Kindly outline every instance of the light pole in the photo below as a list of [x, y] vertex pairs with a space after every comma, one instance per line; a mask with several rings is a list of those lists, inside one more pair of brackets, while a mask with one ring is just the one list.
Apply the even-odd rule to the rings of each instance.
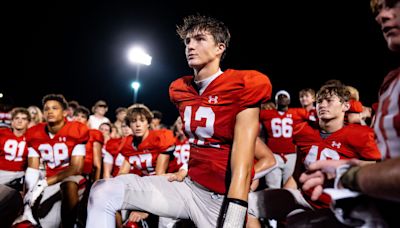
[[137, 99], [138, 91], [140, 87], [140, 83], [137, 81], [135, 81], [131, 83], [131, 86], [134, 91], [134, 94], [133, 103], [136, 103]]
[[136, 64], [137, 68], [136, 69], [136, 76], [135, 80], [131, 85], [134, 91], [134, 103], [136, 103], [138, 94], [138, 91], [140, 87], [139, 77], [140, 71], [140, 66], [141, 64], [146, 65], [151, 65], [151, 63], [152, 57], [145, 52], [142, 48], [138, 47], [134, 47], [129, 49], [128, 54], [128, 60], [132, 63]]

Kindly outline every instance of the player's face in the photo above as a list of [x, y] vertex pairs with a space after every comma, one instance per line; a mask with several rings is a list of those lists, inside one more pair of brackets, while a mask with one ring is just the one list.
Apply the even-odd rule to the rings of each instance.
[[64, 109], [63, 111], [62, 105], [57, 101], [53, 100], [48, 100], [44, 105], [44, 113], [43, 111], [44, 117], [48, 123], [58, 123], [64, 121], [65, 116], [66, 118], [67, 113]]
[[99, 129], [102, 133], [104, 135], [110, 135], [111, 133], [111, 129], [109, 125], [105, 124], [101, 124], [99, 127]]
[[116, 118], [120, 121], [123, 122], [127, 114], [127, 112], [125, 111], [121, 111], [117, 114]]
[[87, 124], [88, 119], [86, 115], [82, 113], [76, 113], [78, 114], [74, 116], [74, 120], [80, 122], [84, 124]]
[[333, 95], [329, 96], [328, 94], [328, 96], [322, 99], [318, 99], [317, 102], [316, 108], [318, 117], [322, 120], [327, 120], [336, 119], [340, 117], [344, 117], [344, 114], [346, 110], [346, 104], [341, 102], [338, 96], [337, 95]]
[[143, 137], [148, 135], [149, 129], [149, 124], [145, 116], [141, 115], [136, 115], [132, 120], [130, 123], [130, 126], [133, 132], [133, 135], [137, 137]]
[[183, 135], [184, 134], [183, 127], [183, 125], [182, 120], [179, 116], [175, 123], [176, 127], [176, 133], [180, 135]]
[[133, 133], [132, 129], [127, 125], [125, 123], [121, 125], [122, 129], [122, 132], [124, 137], [127, 136], [132, 135]]
[[70, 107], [68, 107], [67, 110], [67, 115], [72, 117], [74, 113], [74, 108]]
[[300, 97], [299, 99], [301, 104], [303, 107], [311, 105], [315, 100], [313, 96], [309, 93], [303, 93]]
[[395, 1], [383, 0], [378, 1], [378, 15], [376, 16], [376, 20], [381, 27], [384, 36], [388, 44], [389, 49], [393, 51], [400, 52], [400, 0]]
[[186, 47], [185, 52], [189, 67], [196, 69], [200, 69], [212, 62], [219, 61], [222, 54], [225, 49], [225, 45], [220, 43], [221, 44], [216, 43], [213, 37], [209, 32], [197, 30], [191, 33], [188, 33], [184, 41]]
[[18, 130], [26, 130], [28, 126], [29, 122], [28, 120], [28, 116], [26, 114], [22, 113], [18, 113], [14, 118], [12, 121], [11, 125], [13, 129]]
[[278, 104], [280, 106], [288, 106], [290, 104], [290, 100], [286, 95], [282, 94], [281, 93], [278, 97], [277, 105]]

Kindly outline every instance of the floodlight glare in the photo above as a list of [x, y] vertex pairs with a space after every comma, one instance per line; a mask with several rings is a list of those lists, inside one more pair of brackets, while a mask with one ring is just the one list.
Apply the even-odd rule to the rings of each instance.
[[151, 63], [152, 57], [145, 52], [142, 48], [138, 47], [134, 47], [128, 50], [128, 59], [133, 63], [137, 63], [146, 65], [150, 65]]
[[131, 83], [131, 87], [135, 90], [138, 90], [140, 87], [140, 83], [136, 81], [135, 81]]

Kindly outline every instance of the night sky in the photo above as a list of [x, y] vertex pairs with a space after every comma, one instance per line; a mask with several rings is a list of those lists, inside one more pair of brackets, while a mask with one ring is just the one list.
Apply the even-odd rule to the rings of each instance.
[[133, 92], [129, 85], [135, 78], [136, 66], [129, 63], [126, 58], [126, 49], [133, 45], [142, 45], [153, 58], [151, 66], [141, 66], [139, 79], [142, 85], [139, 91], [138, 101], [163, 112], [166, 124], [171, 124], [178, 114], [168, 97], [168, 85], [178, 77], [192, 73], [185, 60], [184, 47], [175, 31], [175, 25], [181, 23], [183, 17], [197, 12], [215, 17], [225, 22], [230, 29], [232, 38], [226, 57], [222, 64], [222, 69], [256, 69], [268, 75], [272, 81], [274, 93], [281, 89], [286, 89], [292, 94], [292, 106], [298, 106], [298, 90], [308, 87], [316, 89], [325, 81], [335, 78], [359, 89], [362, 102], [368, 106], [377, 100], [377, 91], [384, 76], [399, 60], [388, 51], [381, 33], [370, 12], [369, 1], [292, 1], [240, 1], [240, 4], [224, 3], [216, 1], [186, 1], [182, 2], [132, 1], [56, 1], [47, 3], [36, 1], [23, 1], [2, 6], [3, 59], [0, 89], [4, 96], [1, 101], [11, 103], [15, 106], [41, 105], [41, 98], [48, 93], [63, 93], [68, 100], [75, 100], [89, 108], [99, 99], [106, 100], [110, 107], [107, 116], [114, 121], [114, 109], [120, 106], [129, 106], [133, 100]]

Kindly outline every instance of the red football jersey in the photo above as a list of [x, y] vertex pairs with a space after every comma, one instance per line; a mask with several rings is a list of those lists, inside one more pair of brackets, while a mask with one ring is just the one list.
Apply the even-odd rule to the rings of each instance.
[[190, 154], [188, 176], [193, 180], [212, 191], [222, 194], [226, 194], [226, 181], [231, 179], [226, 177], [229, 167], [228, 160], [233, 141], [234, 130], [236, 115], [243, 110], [249, 107], [258, 107], [263, 103], [270, 99], [272, 87], [268, 77], [256, 71], [241, 71], [229, 69], [224, 72], [211, 82], [201, 95], [197, 91], [193, 84], [193, 76], [185, 76], [175, 81], [171, 84], [169, 93], [171, 100], [177, 107], [182, 118], [185, 131], [189, 139], [190, 147]]
[[41, 157], [46, 164], [46, 176], [49, 177], [56, 174], [69, 166], [71, 156], [75, 155], [84, 156], [85, 154], [85, 145], [89, 138], [89, 131], [86, 125], [75, 121], [69, 122], [67, 121], [65, 125], [51, 138], [48, 133], [46, 128], [47, 124], [45, 123], [41, 123], [28, 129], [26, 136], [29, 153], [28, 157]]
[[400, 68], [396, 68], [398, 69], [392, 71], [386, 76], [382, 85], [381, 86], [379, 94], [379, 105], [376, 113], [376, 117], [374, 129], [377, 136], [377, 140], [381, 154], [383, 159], [386, 159], [400, 157]]
[[169, 162], [168, 169], [167, 173], [173, 173], [179, 171], [180, 168], [185, 165], [187, 166], [188, 164], [189, 159], [190, 155], [190, 145], [188, 139], [181, 141], [177, 138], [176, 139], [175, 146], [175, 150], [173, 154], [174, 156], [173, 160]]
[[139, 144], [137, 148], [133, 145], [134, 136], [128, 136], [122, 148], [121, 149], [121, 153], [130, 164], [136, 174], [135, 170], [140, 171], [144, 176], [149, 175], [154, 175], [158, 157], [160, 153], [168, 152], [172, 153], [174, 149], [175, 142], [175, 138], [172, 131], [165, 129], [159, 130], [150, 130], [148, 136]]
[[0, 170], [9, 171], [25, 171], [27, 164], [27, 156], [28, 152], [26, 144], [25, 136], [21, 136], [19, 137], [15, 136], [11, 129], [7, 128], [0, 128]]
[[84, 165], [83, 173], [88, 174], [89, 174], [92, 172], [93, 160], [93, 146], [94, 142], [99, 142], [102, 146], [104, 142], [104, 138], [102, 132], [98, 130], [94, 129], [90, 129], [89, 132], [89, 139], [87, 143], [86, 144], [86, 154], [85, 158]]
[[318, 125], [318, 118], [316, 108], [311, 109], [308, 113], [308, 118], [311, 124], [312, 123], [316, 123], [314, 124]]
[[[112, 176], [117, 176], [125, 158], [124, 157], [120, 152], [121, 149], [123, 145], [121, 144], [125, 143], [126, 138], [113, 138], [108, 140], [105, 146], [103, 153], [107, 153], [108, 155], [104, 155], [103, 161], [107, 163], [113, 164]], [[108, 157], [109, 154], [112, 157]]]
[[292, 141], [293, 129], [293, 124], [299, 122], [308, 121], [309, 113], [303, 108], [290, 108], [285, 112], [279, 111], [274, 109], [272, 110], [261, 110], [260, 115], [260, 121], [265, 129], [266, 135], [266, 143], [273, 153], [280, 154], [287, 154], [296, 153], [295, 146]]
[[[333, 133], [324, 139], [321, 137], [319, 129], [313, 128], [306, 123], [295, 125], [295, 130], [293, 139], [300, 152], [300, 156], [306, 168], [310, 164], [318, 160], [335, 160], [356, 158], [363, 160], [380, 160], [381, 156], [374, 139], [374, 133], [371, 128], [355, 124], [346, 125], [339, 130]], [[312, 201], [308, 192], [304, 194], [307, 201], [316, 208], [329, 207], [330, 199], [326, 194], [322, 194], [318, 201]]]

